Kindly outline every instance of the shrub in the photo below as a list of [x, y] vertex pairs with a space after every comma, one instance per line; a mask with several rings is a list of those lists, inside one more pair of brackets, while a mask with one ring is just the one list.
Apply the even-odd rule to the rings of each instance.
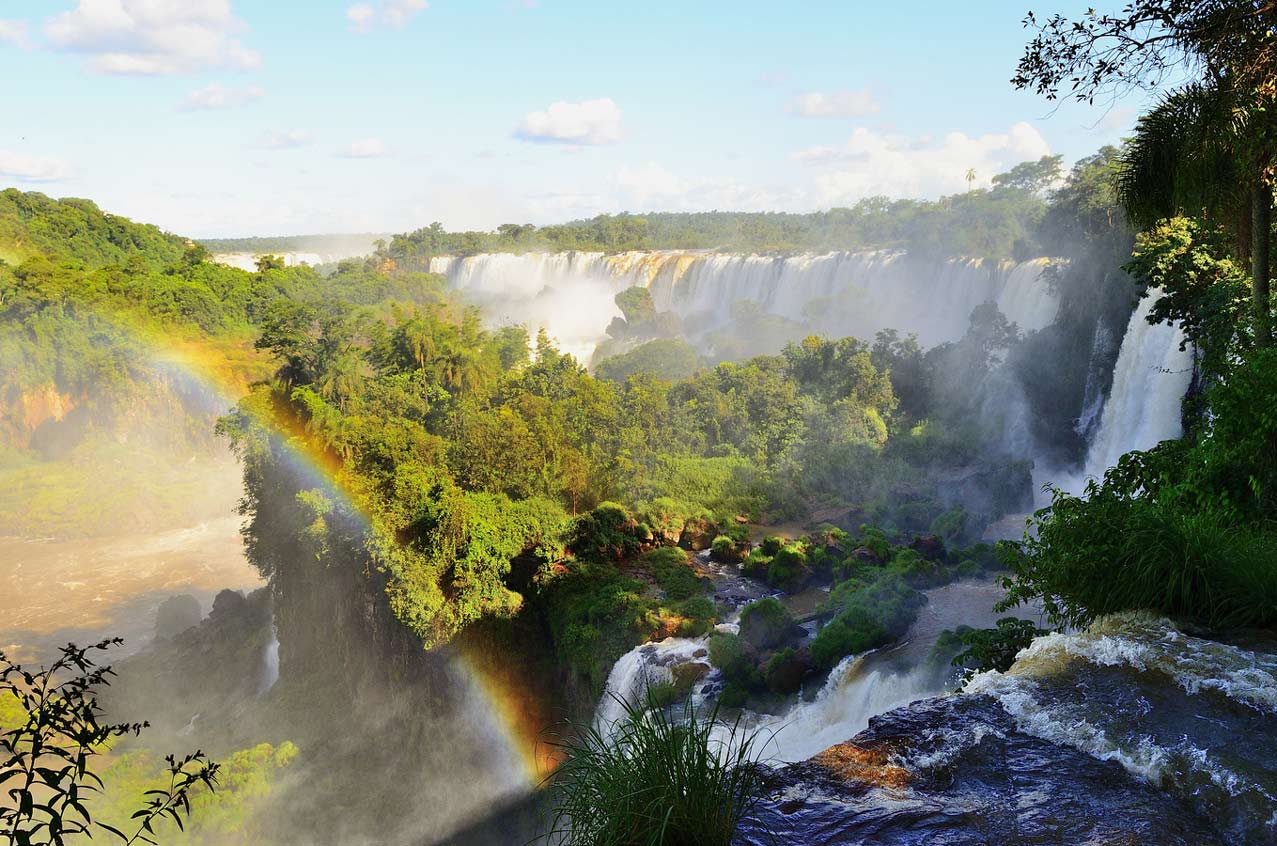
[[742, 563], [742, 571], [753, 578], [766, 579], [773, 559], [760, 548], [752, 550]]
[[764, 650], [777, 646], [786, 640], [794, 624], [794, 619], [781, 602], [774, 597], [768, 597], [749, 604], [742, 612], [740, 618], [740, 637], [757, 649]]
[[646, 690], [647, 701], [651, 708], [667, 708], [677, 702], [680, 697], [679, 692], [673, 682], [657, 681], [650, 684]]
[[711, 664], [720, 670], [727, 681], [737, 681], [747, 685], [751, 682], [756, 669], [754, 657], [744, 641], [735, 634], [720, 632], [711, 636], [708, 645]]
[[678, 635], [682, 637], [694, 637], [706, 634], [712, 630], [716, 620], [716, 610], [712, 600], [702, 596], [688, 599], [678, 604], [674, 610], [684, 619], [679, 628]]
[[782, 548], [774, 557], [768, 569], [768, 582], [774, 586], [786, 590], [791, 589], [796, 586], [806, 574], [807, 564], [807, 557], [801, 545], [793, 543]]
[[715, 559], [726, 562], [736, 562], [740, 561], [742, 557], [736, 541], [726, 535], [719, 535], [712, 543], [711, 548], [712, 554]]
[[967, 648], [953, 659], [953, 665], [966, 668], [972, 672], [980, 672], [992, 670], [1004, 672], [1010, 668], [1019, 652], [1030, 645], [1034, 638], [1044, 635], [1046, 631], [1037, 627], [1033, 621], [1007, 617], [998, 620], [992, 629], [969, 630], [958, 633], [958, 638]]
[[778, 536], [772, 535], [764, 538], [760, 546], [761, 551], [768, 556], [774, 556], [782, 549], [785, 544], [784, 539]]
[[811, 646], [812, 659], [820, 668], [831, 669], [846, 655], [862, 653], [884, 645], [904, 635], [912, 624], [919, 610], [926, 602], [926, 596], [909, 586], [905, 578], [900, 573], [886, 572], [867, 584], [858, 580], [850, 580], [835, 587], [826, 603], [826, 607], [837, 612], [835, 617], [819, 631]]
[[595, 509], [579, 517], [573, 529], [569, 546], [580, 557], [594, 561], [619, 560], [638, 551], [639, 545], [637, 525], [625, 508], [617, 503], [603, 501]]
[[689, 563], [686, 553], [677, 547], [661, 547], [643, 554], [638, 561], [655, 579], [668, 598], [674, 600], [683, 600], [702, 594], [712, 587], [709, 580], [698, 576]]
[[877, 528], [867, 525], [861, 525], [859, 530], [860, 534], [858, 545], [869, 549], [881, 561], [887, 561], [891, 556], [891, 546], [884, 532]]
[[680, 716], [670, 714], [650, 702], [645, 705], [627, 705], [625, 717], [606, 735], [592, 726], [575, 726], [552, 742], [563, 754], [563, 762], [548, 780], [554, 797], [549, 838], [562, 846], [597, 846], [601, 844], [702, 844], [706, 846], [729, 846], [740, 823], [752, 816], [766, 789], [766, 768], [760, 765], [761, 748], [755, 732], [744, 729], [740, 721], [724, 724], [717, 720], [717, 709], [701, 714], [689, 704]]
[[800, 689], [803, 676], [808, 668], [798, 657], [798, 653], [792, 648], [787, 647], [772, 655], [763, 667], [762, 674], [763, 681], [769, 690], [780, 695], [789, 695]]

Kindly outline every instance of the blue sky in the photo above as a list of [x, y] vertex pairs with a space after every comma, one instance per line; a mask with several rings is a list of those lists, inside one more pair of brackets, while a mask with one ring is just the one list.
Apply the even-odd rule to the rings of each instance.
[[963, 174], [972, 166], [981, 182], [1021, 159], [1059, 152], [1070, 162], [1122, 137], [1141, 103], [1124, 101], [1108, 109], [1051, 105], [1007, 83], [1027, 37], [1020, 24], [1027, 8], [1076, 14], [1085, 6], [1063, 0], [988, 2], [587, 2], [574, 0], [50, 0], [0, 4], [0, 88], [7, 118], [0, 124], [0, 185], [93, 199], [107, 209], [195, 236], [406, 230], [440, 219], [448, 228], [489, 228], [506, 221], [545, 223], [607, 211], [742, 209], [806, 210], [850, 203], [869, 195], [929, 197], [964, 189]]

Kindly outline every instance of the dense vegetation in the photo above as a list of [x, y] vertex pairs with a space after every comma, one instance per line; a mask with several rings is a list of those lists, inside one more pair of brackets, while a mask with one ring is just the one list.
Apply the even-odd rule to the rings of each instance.
[[1026, 258], [1043, 254], [1044, 243], [1037, 238], [1037, 225], [1047, 211], [1046, 195], [1062, 175], [1059, 155], [1023, 164], [992, 179], [992, 187], [927, 201], [870, 197], [851, 207], [802, 214], [717, 212], [600, 215], [594, 218], [549, 226], [504, 224], [491, 232], [447, 232], [440, 223], [391, 238], [379, 252], [403, 266], [419, 267], [432, 256], [503, 252], [586, 250], [609, 252], [658, 249], [704, 249], [737, 252], [778, 252], [903, 247], [945, 257], [961, 255], [994, 258]]
[[1057, 17], [1044, 22], [1021, 63], [1015, 82], [1053, 97], [1065, 94], [1085, 100], [1130, 88], [1153, 87], [1171, 75], [1188, 77], [1142, 117], [1116, 168], [1115, 180], [1125, 212], [1143, 228], [1128, 268], [1147, 296], [1157, 298], [1150, 320], [1179, 323], [1199, 353], [1199, 389], [1185, 405], [1186, 437], [1127, 455], [1079, 498], [1056, 491], [1052, 505], [1037, 514], [1033, 533], [1008, 559], [1014, 571], [1008, 603], [1040, 597], [1056, 622], [1076, 625], [1117, 610], [1146, 608], [1215, 627], [1277, 625], [1277, 496], [1277, 424], [1271, 412], [1277, 399], [1270, 288], [1274, 159], [1277, 149], [1267, 118], [1274, 100], [1269, 12], [1249, 3], [1169, 4], [1138, 0], [1115, 16], [1092, 11], [1076, 22]]

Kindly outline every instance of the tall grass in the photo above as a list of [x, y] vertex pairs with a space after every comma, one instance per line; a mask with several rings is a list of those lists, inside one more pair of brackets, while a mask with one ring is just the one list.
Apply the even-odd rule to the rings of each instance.
[[756, 732], [745, 729], [741, 723], [717, 724], [717, 708], [701, 713], [688, 703], [678, 715], [648, 699], [645, 703], [626, 704], [625, 716], [611, 730], [580, 726], [552, 742], [563, 754], [563, 763], [548, 780], [552, 793], [552, 820], [547, 841], [555, 846], [728, 846], [740, 822], [752, 816], [766, 789], [766, 768], [760, 762], [761, 747]]

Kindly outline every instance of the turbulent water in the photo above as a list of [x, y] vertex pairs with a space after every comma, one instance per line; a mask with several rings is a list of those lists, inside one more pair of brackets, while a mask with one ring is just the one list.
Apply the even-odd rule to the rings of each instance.
[[851, 741], [809, 761], [782, 769], [759, 822], [745, 828], [742, 843], [768, 843], [763, 829], [787, 842], [971, 844], [1068, 843], [1277, 844], [1277, 735], [1270, 726], [1277, 711], [1277, 658], [1272, 645], [1230, 645], [1188, 635], [1164, 619], [1127, 613], [1103, 620], [1083, 632], [1043, 636], [1020, 654], [1009, 672], [980, 674], [960, 694], [922, 701], [869, 720], [869, 728]]
[[1041, 329], [1053, 321], [1059, 305], [1044, 276], [1049, 259], [997, 263], [974, 259], [926, 260], [895, 251], [845, 252], [783, 256], [737, 255], [696, 252], [659, 251], [609, 254], [587, 252], [496, 254], [431, 259], [430, 270], [445, 276], [451, 287], [467, 292], [501, 322], [525, 322], [546, 328], [565, 349], [586, 358], [604, 338], [608, 322], [621, 314], [612, 300], [616, 293], [633, 286], [649, 288], [657, 311], [673, 312], [708, 332], [728, 321], [730, 303], [754, 301], [767, 313], [806, 323], [816, 320], [826, 333], [870, 338], [882, 328], [916, 333], [924, 347], [957, 339], [965, 332], [971, 311], [981, 303], [992, 301], [1025, 331]]
[[[862, 656], [850, 656], [837, 666], [811, 700], [797, 702], [780, 715], [745, 713], [745, 724], [760, 731], [767, 742], [768, 758], [781, 762], [801, 761], [860, 732], [872, 717], [918, 699], [943, 693], [955, 681], [947, 656], [932, 661], [931, 650], [942, 631], [964, 625], [980, 628], [992, 625], [996, 618], [991, 608], [1003, 594], [993, 581], [962, 581], [926, 592], [929, 601], [899, 645]], [[638, 703], [649, 685], [673, 680], [673, 666], [708, 662], [707, 638], [670, 638], [662, 642], [640, 645], [622, 657], [614, 666], [595, 714], [595, 725], [604, 730], [624, 715], [624, 703]], [[693, 701], [698, 703], [718, 687], [716, 670], [693, 689]], [[719, 628], [734, 630], [734, 622]]]

